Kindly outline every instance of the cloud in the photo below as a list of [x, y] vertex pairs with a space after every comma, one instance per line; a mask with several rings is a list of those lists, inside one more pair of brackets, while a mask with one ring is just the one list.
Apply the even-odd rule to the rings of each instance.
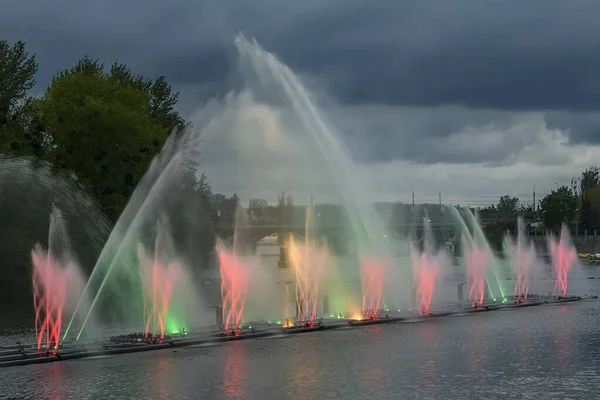
[[519, 110], [595, 110], [600, 104], [598, 70], [600, 66], [600, 54], [594, 50], [600, 27], [595, 20], [600, 4], [592, 1], [566, 2], [555, 0], [527, 2], [509, 1], [478, 3], [462, 0], [450, 2], [421, 1], [417, 3], [386, 1], [376, 4], [354, 1], [309, 1], [280, 4], [265, 0], [250, 2], [180, 0], [166, 5], [155, 0], [121, 3], [114, 0], [81, 3], [73, 0], [59, 0], [51, 3], [33, 0], [26, 2], [12, 2], [10, 11], [0, 16], [0, 36], [13, 40], [23, 39], [39, 54], [42, 65], [40, 80], [46, 82], [55, 68], [66, 66], [85, 53], [111, 60], [119, 58], [145, 73], [166, 74], [174, 84], [195, 85], [223, 82], [231, 67], [231, 39], [238, 30], [255, 37], [267, 48], [281, 56], [295, 70], [325, 77], [335, 89], [336, 95], [345, 102], [392, 104], [408, 106], [435, 106], [443, 104], [457, 104], [470, 107]]
[[[273, 202], [280, 191], [289, 192], [301, 202], [309, 200], [311, 193], [319, 201], [337, 201], [343, 194], [357, 191], [346, 186], [356, 184], [359, 192], [372, 200], [409, 200], [412, 190], [419, 192], [420, 201], [436, 201], [438, 193], [443, 193], [446, 202], [485, 204], [505, 194], [528, 199], [533, 185], [537, 183], [540, 193], [552, 189], [558, 183], [567, 183], [600, 156], [600, 147], [573, 144], [565, 132], [547, 127], [544, 113], [536, 112], [513, 113], [492, 111], [482, 113], [457, 107], [430, 109], [403, 109], [397, 106], [338, 106], [330, 110], [316, 105], [314, 96], [298, 85], [297, 77], [270, 55], [264, 54], [249, 45], [241, 48], [241, 66], [249, 82], [243, 91], [231, 93], [221, 101], [214, 101], [197, 113], [193, 120], [204, 131], [205, 137], [202, 147], [201, 167], [217, 191], [231, 194], [236, 192], [243, 197], [263, 197]], [[386, 147], [398, 152], [392, 157], [375, 156], [368, 162], [350, 162], [364, 154], [363, 148], [380, 149]], [[448, 131], [438, 135], [422, 134], [418, 145], [419, 133], [447, 122], [450, 126]], [[381, 143], [373, 143], [374, 135], [379, 135]], [[426, 117], [435, 117], [438, 113], [438, 122], [432, 122]], [[426, 149], [432, 156], [421, 159]], [[344, 131], [341, 125], [353, 131]]]
[[[250, 2], [177, 0], [167, 4], [157, 0], [120, 2], [109, 0], [101, 2], [9, 0], [8, 11], [0, 14], [0, 38], [26, 41], [29, 50], [37, 53], [40, 69], [36, 91], [42, 92], [55, 70], [68, 67], [85, 54], [111, 62], [118, 60], [128, 63], [135, 71], [151, 76], [164, 75], [181, 93], [180, 110], [190, 117], [198, 108], [222, 112], [224, 102], [239, 110], [246, 107], [274, 125], [297, 136], [298, 122], [291, 123], [288, 112], [254, 87], [250, 97], [239, 97], [243, 90], [245, 77], [239, 72], [233, 38], [240, 30], [282, 58], [316, 94], [319, 104], [362, 169], [379, 175], [366, 180], [378, 185], [374, 192], [396, 191], [409, 192], [423, 180], [429, 192], [521, 192], [535, 180], [547, 182], [538, 187], [552, 188], [555, 181], [564, 182], [597, 159], [597, 145], [600, 140], [600, 77], [600, 54], [595, 50], [600, 27], [596, 20], [600, 3], [593, 1], [566, 2], [559, 0], [475, 2], [467, 0], [406, 2], [386, 0], [376, 4], [355, 0], [284, 2], [257, 0]], [[234, 124], [222, 115], [220, 124], [237, 129], [247, 123], [253, 130], [265, 122], [241, 120]], [[214, 186], [234, 187], [224, 175]], [[223, 147], [233, 157], [240, 148]], [[222, 97], [232, 89], [237, 91], [238, 97]], [[258, 161], [266, 155], [254, 148]]]

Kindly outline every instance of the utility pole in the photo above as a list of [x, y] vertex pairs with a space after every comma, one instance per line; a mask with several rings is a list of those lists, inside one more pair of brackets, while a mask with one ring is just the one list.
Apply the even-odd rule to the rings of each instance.
[[439, 212], [441, 216], [442, 213], [442, 196], [440, 191], [439, 193]]

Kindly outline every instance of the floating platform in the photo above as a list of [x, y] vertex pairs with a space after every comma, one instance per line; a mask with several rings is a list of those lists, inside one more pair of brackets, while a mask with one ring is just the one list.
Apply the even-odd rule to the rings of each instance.
[[[542, 296], [532, 295], [527, 300], [515, 301], [511, 299], [504, 299], [500, 302], [487, 300], [480, 305], [473, 307], [469, 304], [456, 304], [454, 308], [438, 311], [432, 311], [423, 315], [393, 315], [393, 314], [360, 319], [326, 319], [314, 324], [303, 324], [287, 327], [268, 324], [263, 326], [259, 323], [255, 324], [257, 328], [244, 329], [230, 332], [205, 329], [200, 330], [197, 334], [190, 334], [165, 338], [156, 342], [147, 343], [143, 341], [133, 342], [125, 342], [121, 339], [89, 340], [76, 344], [66, 344], [55, 350], [38, 350], [36, 345], [23, 345], [19, 343], [14, 345], [0, 346], [0, 367], [10, 367], [86, 358], [130, 353], [199, 345], [208, 345], [248, 339], [253, 339], [285, 334], [295, 334], [343, 328], [382, 324], [420, 322], [440, 317], [493, 311], [573, 302], [598, 299], [598, 296]], [[135, 334], [118, 337], [136, 338]]]

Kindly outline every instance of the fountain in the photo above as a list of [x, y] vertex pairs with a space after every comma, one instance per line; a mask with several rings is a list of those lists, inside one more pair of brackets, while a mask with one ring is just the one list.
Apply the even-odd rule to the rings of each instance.
[[[80, 338], [97, 305], [101, 299], [106, 303], [104, 308], [110, 310], [110, 314], [128, 322], [137, 321], [139, 314], [138, 306], [143, 295], [131, 290], [139, 287], [140, 274], [138, 268], [134, 268], [138, 263], [138, 255], [136, 250], [144, 232], [151, 230], [151, 221], [155, 221], [162, 208], [175, 203], [181, 195], [181, 182], [186, 173], [186, 161], [189, 157], [188, 153], [194, 150], [196, 135], [193, 131], [189, 130], [178, 135], [170, 135], [162, 150], [153, 160], [148, 170], [141, 180], [112, 231], [92, 271], [84, 291], [85, 295], [92, 298], [90, 307], [86, 309], [79, 303], [66, 329], [63, 338], [69, 333], [75, 318], [82, 318], [83, 322], [76, 334], [76, 341]], [[188, 211], [183, 207], [177, 211], [183, 215]]]
[[244, 263], [241, 258], [241, 245], [240, 228], [248, 225], [248, 216], [239, 206], [236, 211], [236, 215], [235, 219], [236, 227], [234, 233], [232, 249], [228, 249], [222, 240], [218, 239], [216, 245], [216, 251], [218, 255], [221, 281], [222, 317], [224, 330], [227, 335], [233, 334], [238, 335], [242, 333], [242, 320], [248, 296], [248, 290], [250, 282], [250, 273], [249, 266]]
[[[181, 262], [172, 261], [174, 257], [171, 241], [165, 220], [157, 222], [157, 231], [154, 246], [154, 253], [151, 257], [141, 244], [138, 248], [138, 253], [143, 299], [144, 336], [146, 340], [163, 340], [166, 334], [180, 332], [180, 329], [186, 329], [182, 325], [188, 314], [185, 309], [188, 302], [185, 295], [190, 292], [186, 288], [186, 283], [192, 280]], [[196, 310], [188, 310], [193, 313]], [[173, 315], [179, 315], [175, 319]]]
[[552, 264], [556, 277], [555, 288], [554, 286], [555, 293], [562, 297], [567, 295], [569, 273], [572, 268], [577, 262], [577, 255], [574, 246], [572, 245], [567, 226], [563, 224], [559, 238], [549, 237], [549, 245], [551, 252]]
[[411, 257], [413, 269], [413, 283], [416, 287], [415, 295], [419, 314], [424, 315], [429, 314], [431, 310], [431, 304], [436, 286], [440, 273], [440, 267], [443, 259], [442, 254], [436, 252], [434, 238], [429, 219], [425, 218], [423, 220], [424, 233], [423, 242], [423, 251], [421, 251], [413, 244], [411, 247]]
[[35, 313], [35, 328], [37, 340], [37, 349], [55, 350], [62, 344], [60, 339], [64, 311], [70, 311], [82, 294], [85, 284], [85, 280], [79, 267], [74, 261], [69, 248], [66, 226], [59, 208], [54, 208], [50, 218], [50, 225], [48, 249], [44, 250], [38, 243], [32, 252], [33, 272], [32, 276], [34, 309]]
[[391, 250], [383, 239], [388, 233], [367, 194], [366, 185], [357, 178], [359, 174], [344, 145], [317, 105], [313, 95], [302, 84], [296, 75], [274, 55], [265, 51], [254, 41], [249, 41], [241, 34], [235, 41], [241, 60], [241, 67], [250, 67], [249, 74], [259, 77], [257, 92], [264, 92], [266, 88], [275, 87], [274, 94], [291, 112], [292, 118], [298, 125], [300, 130], [310, 138], [309, 150], [308, 154], [320, 154], [320, 159], [315, 163], [323, 165], [332, 176], [332, 181], [344, 203], [352, 232], [357, 242], [363, 293], [363, 316], [370, 318], [379, 314], [379, 309], [387, 265], [390, 263]]
[[474, 307], [482, 305], [485, 297], [486, 276], [487, 268], [491, 255], [487, 250], [479, 247], [473, 241], [469, 241], [466, 235], [463, 233], [462, 240], [465, 245], [464, 248], [464, 255], [467, 275], [468, 277], [469, 299]]
[[515, 282], [513, 292], [514, 301], [518, 303], [526, 301], [530, 291], [530, 282], [533, 269], [536, 263], [536, 253], [532, 243], [527, 243], [527, 238], [525, 234], [525, 226], [522, 216], [517, 219], [517, 236], [515, 241], [511, 241], [508, 235], [504, 238], [504, 249], [508, 256], [508, 260], [511, 266], [512, 278]]
[[303, 243], [292, 236], [288, 239], [288, 254], [290, 266], [294, 269], [295, 279], [295, 290], [298, 322], [304, 326], [312, 326], [316, 323], [317, 317], [317, 308], [319, 300], [319, 289], [324, 270], [330, 262], [330, 258], [327, 250], [318, 246], [311, 231], [313, 226], [312, 209], [307, 207], [306, 214], [306, 231]]
[[224, 328], [226, 333], [239, 333], [241, 328], [241, 323], [248, 294], [247, 290], [250, 277], [248, 273], [248, 268], [241, 261], [234, 251], [228, 250], [220, 239], [216, 248], [219, 258], [221, 277], [221, 291], [223, 306], [223, 316]]
[[[232, 248], [228, 248], [222, 240], [217, 240], [216, 249], [220, 264], [223, 331], [216, 333], [209, 328], [196, 330], [188, 336], [187, 328], [181, 329], [181, 335], [171, 338], [169, 324], [177, 301], [188, 303], [178, 298], [191, 278], [175, 253], [164, 222], [160, 219], [153, 237], [153, 253], [142, 245], [149, 241], [150, 224], [176, 194], [171, 191], [185, 159], [182, 148], [175, 142], [170, 142], [153, 163], [111, 235], [84, 292], [93, 294], [92, 309], [101, 295], [107, 296], [109, 291], [119, 294], [115, 276], [126, 277], [125, 285], [140, 282], [141, 294], [131, 290], [118, 299], [140, 298], [143, 318], [144, 332], [113, 337], [109, 340], [81, 341], [68, 352], [55, 348], [60, 339], [62, 313], [68, 303], [66, 273], [55, 285], [48, 277], [57, 270], [56, 264], [65, 265], [50, 245], [47, 253], [34, 251], [36, 294], [34, 298], [40, 331], [44, 332], [34, 352], [24, 346], [0, 348], [0, 366], [8, 366], [203, 344], [311, 331], [303, 326], [291, 330], [263, 321], [242, 334], [242, 323], [248, 323], [245, 315], [246, 305], [255, 276], [241, 254], [242, 242], [240, 232], [248, 215], [238, 208]], [[356, 254], [352, 254], [360, 272], [360, 288], [355, 290], [362, 299], [362, 306], [336, 319], [332, 318], [319, 325], [321, 329], [347, 328], [351, 326], [396, 322], [413, 322], [436, 316], [486, 312], [499, 309], [580, 300], [581, 296], [564, 299], [569, 268], [573, 264], [565, 230], [553, 253], [558, 277], [557, 286], [563, 297], [516, 304], [496, 304], [490, 283], [495, 281], [503, 299], [504, 295], [496, 261], [475, 217], [469, 212], [463, 217], [455, 210], [461, 229], [472, 308], [458, 302], [442, 312], [431, 310], [432, 301], [438, 290], [437, 282], [444, 256], [435, 250], [430, 229], [426, 226], [424, 251], [412, 249], [415, 287], [420, 316], [413, 313], [380, 317], [380, 310], [384, 302], [384, 287], [390, 273], [391, 247], [386, 230], [370, 201], [366, 197], [367, 190], [357, 182], [358, 171], [312, 98], [293, 73], [273, 56], [240, 36], [236, 41], [241, 57], [250, 64], [262, 83], [267, 82], [276, 86], [304, 133], [308, 134], [321, 159], [329, 168], [343, 200], [348, 217], [350, 232], [357, 245]], [[316, 244], [311, 233], [307, 232], [304, 241], [293, 237], [288, 241], [290, 261], [294, 268], [298, 317], [301, 324], [314, 324], [318, 317], [318, 303], [320, 295], [330, 288], [323, 284], [325, 270], [330, 259], [327, 251]], [[78, 339], [92, 313], [84, 299], [77, 305], [63, 338], [78, 318], [85, 317], [77, 335]], [[520, 280], [518, 291], [528, 292], [527, 266], [518, 266], [518, 271], [525, 279]], [[40, 349], [45, 336], [47, 349], [57, 350], [53, 353], [41, 354]], [[124, 302], [123, 308], [136, 308], [130, 302]], [[488, 293], [494, 303], [484, 302]], [[210, 121], [209, 128], [219, 124]], [[271, 289], [256, 287], [254, 291]]]
[[[487, 295], [493, 302], [497, 302], [496, 293], [503, 303], [506, 301], [504, 286], [500, 277], [499, 269], [500, 265], [493, 252], [489, 244], [477, 219], [469, 209], [463, 210], [464, 217], [454, 206], [451, 211], [459, 225], [461, 233], [461, 239], [469, 292], [469, 299], [473, 307], [481, 306]], [[491, 284], [495, 284], [493, 288]]]

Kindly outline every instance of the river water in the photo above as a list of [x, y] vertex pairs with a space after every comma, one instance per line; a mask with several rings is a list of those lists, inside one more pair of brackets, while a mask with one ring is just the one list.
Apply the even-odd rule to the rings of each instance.
[[[588, 399], [597, 398], [600, 388], [599, 362], [600, 358], [600, 301], [573, 303], [432, 319], [422, 323], [382, 325], [252, 340], [201, 347], [196, 347], [11, 368], [0, 370], [0, 399], [199, 399], [364, 399], [370, 397], [380, 399]], [[600, 293], [600, 283], [597, 279], [572, 283], [582, 290]]]

